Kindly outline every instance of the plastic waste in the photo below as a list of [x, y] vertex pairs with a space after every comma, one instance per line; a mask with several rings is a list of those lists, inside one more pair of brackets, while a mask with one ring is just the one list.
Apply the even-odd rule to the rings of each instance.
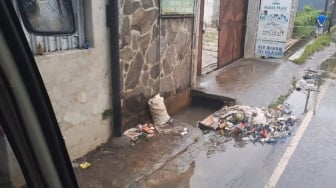
[[127, 130], [122, 134], [128, 137], [131, 141], [134, 141], [138, 140], [138, 137], [143, 134], [142, 133], [142, 132], [138, 130], [140, 129], [135, 128], [131, 128]]
[[84, 162], [80, 164], [79, 163], [79, 167], [82, 169], [86, 169], [90, 167], [91, 165], [92, 164], [88, 162]]

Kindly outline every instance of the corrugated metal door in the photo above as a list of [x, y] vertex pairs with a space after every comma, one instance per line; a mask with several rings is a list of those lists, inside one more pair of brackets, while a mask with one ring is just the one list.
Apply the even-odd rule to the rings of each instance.
[[247, 5], [248, 1], [244, 0], [221, 0], [220, 5], [220, 17], [218, 51], [218, 67], [221, 67], [234, 61], [242, 57], [243, 57], [243, 47], [245, 35]]

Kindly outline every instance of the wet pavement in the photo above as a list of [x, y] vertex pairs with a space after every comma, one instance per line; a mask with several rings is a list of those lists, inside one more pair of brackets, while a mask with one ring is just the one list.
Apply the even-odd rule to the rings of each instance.
[[[213, 131], [208, 132], [204, 132], [204, 136], [199, 139], [198, 142], [170, 161], [161, 169], [150, 176], [145, 178], [138, 183], [136, 187], [191, 187], [195, 188], [202, 187], [265, 187], [283, 155], [291, 142], [295, 136], [296, 127], [293, 136], [287, 138], [282, 142], [272, 145], [259, 143], [247, 143], [238, 138], [227, 138]], [[322, 100], [321, 104], [316, 110], [316, 114], [303, 137], [296, 152], [281, 177], [276, 187], [322, 187], [334, 187], [334, 171], [336, 170], [334, 153], [336, 141], [334, 136], [336, 132], [336, 128], [333, 122], [336, 122], [335, 111], [336, 98], [333, 97], [336, 89], [336, 84], [335, 77], [331, 76], [332, 81], [327, 93]], [[303, 90], [299, 91], [294, 90], [291, 95], [287, 98], [286, 103], [290, 104], [292, 113], [302, 119], [305, 115], [304, 108], [306, 100], [307, 92]], [[336, 63], [336, 59], [332, 57], [325, 63], [317, 62], [315, 57], [319, 57], [322, 54], [315, 54], [313, 64], [301, 66], [307, 69], [311, 69], [319, 67], [329, 71], [335, 67]], [[316, 99], [316, 92], [312, 92], [308, 104], [308, 111], [314, 110]], [[302, 76], [304, 72], [300, 72], [296, 74]]]
[[[196, 122], [201, 120], [218, 109], [217, 105], [210, 105], [205, 108], [207, 100], [182, 111], [174, 117], [176, 120], [173, 126], [188, 127], [188, 135], [173, 134], [167, 135], [159, 134], [148, 141], [140, 142], [133, 145], [126, 139], [114, 139], [109, 143], [75, 162], [89, 161], [93, 165], [86, 169], [74, 168], [81, 187], [197, 187], [264, 187], [267, 183], [287, 148], [295, 135], [296, 127], [293, 135], [276, 144], [246, 143], [238, 137], [225, 137], [214, 131], [202, 131], [195, 126]], [[277, 96], [291, 88], [291, 83], [292, 74], [301, 77], [304, 69], [314, 69], [321, 67], [330, 70], [336, 65], [333, 56], [329, 62], [321, 65], [321, 63], [335, 53], [335, 43], [323, 51], [316, 54], [304, 65], [300, 66], [277, 60], [242, 60], [237, 65], [233, 65], [219, 74], [214, 73], [217, 85], [208, 79], [207, 92], [214, 88], [220, 94], [231, 89], [238, 95], [237, 101], [241, 103], [259, 106], [268, 104]], [[321, 187], [317, 185], [333, 185], [332, 178], [336, 169], [334, 163], [336, 159], [333, 155], [336, 142], [334, 136], [336, 129], [332, 124], [336, 119], [335, 114], [333, 93], [335, 93], [336, 83], [334, 79], [326, 95], [317, 109], [316, 114], [293, 157], [290, 161], [278, 183], [278, 187]], [[302, 119], [306, 93], [302, 91], [294, 91], [288, 98], [286, 102], [290, 104], [292, 112]], [[316, 96], [312, 94], [309, 101], [308, 109], [313, 110]], [[279, 78], [281, 73], [290, 78]], [[237, 88], [232, 84], [225, 81], [237, 83]], [[281, 82], [288, 82], [282, 86]], [[190, 124], [181, 123], [182, 120]]]
[[241, 59], [221, 69], [199, 78], [197, 86], [195, 90], [202, 92], [206, 94], [211, 94], [228, 97], [236, 100], [237, 104], [243, 104], [255, 106], [266, 106], [272, 102], [276, 97], [286, 93], [291, 86], [291, 78], [300, 70], [300, 66], [288, 61], [272, 59]]
[[319, 65], [330, 57], [335, 53], [335, 43], [331, 43], [331, 45], [323, 49], [323, 51], [316, 53], [311, 57], [302, 65], [297, 65], [289, 61], [281, 59], [241, 59], [229, 65], [208, 74], [199, 78], [198, 78], [195, 90], [202, 93], [226, 97], [236, 100], [237, 104], [240, 104], [256, 106], [267, 106], [279, 96], [287, 93], [292, 86], [292, 81], [293, 77], [299, 78], [304, 74], [302, 70], [310, 69], [313, 70], [319, 69]]
[[328, 89], [319, 106], [316, 111], [316, 113], [306, 130], [304, 135], [285, 170], [277, 185], [278, 188], [292, 187], [294, 184], [296, 188], [318, 187], [335, 187], [336, 154], [336, 129], [335, 125], [336, 119], [336, 100], [335, 96], [336, 90], [334, 80]]
[[113, 138], [109, 143], [105, 144], [81, 158], [73, 162], [73, 164], [80, 164], [84, 162], [89, 162], [91, 166], [84, 169], [77, 167], [74, 168], [80, 187], [87, 188], [130, 187], [144, 177], [149, 176], [156, 171], [161, 168], [170, 160], [176, 156], [198, 140], [202, 135], [201, 131], [196, 127], [175, 120], [172, 124], [166, 126], [167, 129], [171, 127], [183, 129], [187, 128], [189, 132], [185, 135], [181, 135], [180, 132], [173, 132], [166, 134], [161, 134], [157, 133], [153, 138], [146, 140], [140, 140], [135, 143], [125, 136], [118, 138]]

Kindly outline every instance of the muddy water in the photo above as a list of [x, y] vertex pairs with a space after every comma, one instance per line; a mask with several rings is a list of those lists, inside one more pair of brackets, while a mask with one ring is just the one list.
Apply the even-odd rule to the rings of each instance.
[[175, 119], [179, 120], [179, 121], [187, 123], [191, 125], [197, 125], [198, 122], [204, 119], [211, 114], [216, 111], [220, 109], [224, 104], [222, 101], [207, 99], [200, 97], [193, 97], [191, 104], [191, 105], [183, 110], [172, 116]]

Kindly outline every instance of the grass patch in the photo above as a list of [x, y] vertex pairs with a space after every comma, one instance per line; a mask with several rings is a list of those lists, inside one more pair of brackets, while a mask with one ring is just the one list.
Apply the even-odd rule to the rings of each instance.
[[332, 35], [336, 30], [336, 26], [332, 26], [334, 27], [331, 27], [330, 32]]
[[296, 77], [294, 75], [292, 78], [291, 84], [293, 88], [296, 88], [297, 82], [298, 81]]
[[331, 41], [332, 41], [332, 38], [330, 34], [324, 34], [326, 35], [322, 35], [315, 39], [315, 41], [311, 44], [308, 45], [304, 51], [304, 53], [297, 59], [293, 61], [297, 64], [303, 64], [307, 59], [310, 56], [314, 53], [321, 50], [323, 47], [328, 46], [329, 46]]
[[268, 108], [273, 108], [271, 109], [277, 108], [278, 105], [282, 105], [284, 103], [291, 93], [291, 89], [287, 94], [283, 95], [281, 95], [276, 99], [277, 100], [268, 105]]

